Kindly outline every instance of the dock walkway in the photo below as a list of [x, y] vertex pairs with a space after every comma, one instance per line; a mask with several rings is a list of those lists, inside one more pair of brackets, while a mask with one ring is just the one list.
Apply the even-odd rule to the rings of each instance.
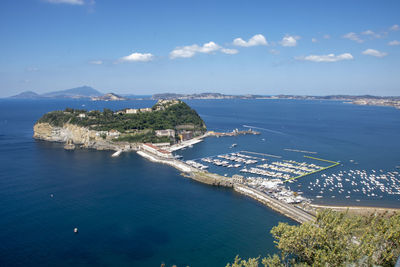
[[279, 212], [284, 215], [300, 223], [308, 222], [314, 220], [315, 218], [314, 216], [292, 205], [284, 203], [265, 194], [261, 192], [241, 184], [234, 184], [234, 190], [238, 192], [248, 196], [266, 205], [274, 210]]

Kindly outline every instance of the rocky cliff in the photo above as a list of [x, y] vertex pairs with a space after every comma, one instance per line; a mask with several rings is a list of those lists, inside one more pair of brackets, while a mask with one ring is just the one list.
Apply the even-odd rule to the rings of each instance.
[[96, 131], [83, 127], [67, 123], [62, 126], [62, 127], [50, 125], [49, 123], [36, 123], [34, 126], [34, 133], [33, 137], [36, 139], [54, 142], [62, 142], [64, 143], [71, 142], [76, 145], [80, 145], [85, 148], [92, 148], [100, 150], [118, 150], [122, 149], [127, 150], [134, 149], [138, 148], [136, 144], [132, 144], [125, 142], [118, 142], [118, 143], [105, 139], [101, 136], [100, 132]]

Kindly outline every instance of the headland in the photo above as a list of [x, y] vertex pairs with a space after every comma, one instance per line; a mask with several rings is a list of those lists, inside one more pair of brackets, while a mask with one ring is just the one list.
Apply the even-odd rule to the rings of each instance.
[[311, 201], [303, 197], [296, 192], [285, 188], [284, 183], [330, 168], [337, 166], [337, 162], [306, 156], [309, 158], [330, 164], [326, 166], [285, 160], [270, 162], [250, 168], [245, 167], [259, 161], [265, 161], [259, 156], [268, 156], [275, 159], [280, 157], [273, 155], [244, 151], [227, 155], [220, 155], [218, 159], [204, 158], [204, 162], [229, 168], [239, 168], [242, 164], [246, 166], [240, 171], [257, 175], [265, 175], [273, 179], [265, 179], [258, 177], [250, 177], [246, 178], [242, 175], [224, 176], [207, 171], [207, 166], [195, 161], [183, 161], [176, 157], [173, 152], [198, 143], [208, 137], [225, 137], [249, 134], [256, 135], [261, 133], [251, 130], [240, 131], [236, 129], [230, 132], [220, 133], [207, 130], [204, 122], [196, 112], [180, 100], [159, 100], [152, 108], [128, 108], [114, 112], [105, 108], [103, 112], [69, 109], [62, 111], [56, 111], [45, 114], [34, 126], [34, 138], [47, 141], [65, 143], [65, 149], [88, 148], [100, 150], [114, 150], [113, 158], [119, 156], [122, 152], [135, 151], [141, 156], [151, 161], [171, 166], [180, 171], [183, 176], [208, 185], [228, 187], [232, 188], [237, 192], [254, 199], [296, 221], [302, 223], [313, 220], [318, 209], [327, 208], [311, 204]]

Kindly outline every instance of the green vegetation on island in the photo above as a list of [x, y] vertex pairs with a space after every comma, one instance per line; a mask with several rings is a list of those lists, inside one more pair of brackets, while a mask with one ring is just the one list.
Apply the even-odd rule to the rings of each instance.
[[[37, 123], [48, 123], [53, 126], [62, 127], [67, 123], [88, 128], [88, 129], [103, 132], [113, 132], [114, 141], [145, 142], [174, 142], [178, 139], [180, 134], [186, 134], [185, 136], [195, 137], [202, 134], [207, 130], [204, 122], [195, 110], [191, 109], [187, 104], [179, 100], [159, 100], [152, 108], [132, 109], [126, 109], [115, 112], [105, 108], [102, 112], [97, 110], [90, 111], [68, 108], [63, 111], [52, 111], [42, 116]], [[160, 129], [169, 131], [159, 133]], [[103, 137], [106, 138], [106, 133]]]
[[242, 260], [237, 256], [232, 264], [227, 264], [227, 267], [248, 267], [269, 266], [273, 267], [294, 266], [394, 266], [400, 254], [400, 213], [391, 214], [363, 216], [337, 212], [329, 210], [325, 210], [318, 214], [315, 222], [310, 222], [299, 225], [290, 225], [286, 223], [280, 223], [271, 230], [272, 235], [278, 241], [275, 241], [277, 248], [281, 251], [281, 255], [268, 256], [262, 259], [258, 258], [251, 258], [247, 260]]

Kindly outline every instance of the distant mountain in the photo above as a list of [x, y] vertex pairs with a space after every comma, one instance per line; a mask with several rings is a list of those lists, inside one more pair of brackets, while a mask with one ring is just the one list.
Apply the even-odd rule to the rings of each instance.
[[127, 98], [119, 96], [119, 95], [113, 93], [109, 93], [104, 95], [95, 97], [91, 97], [91, 100], [96, 101], [117, 101], [128, 100]]
[[51, 92], [43, 94], [42, 95], [43, 97], [54, 98], [84, 98], [100, 96], [102, 95], [102, 93], [88, 86], [81, 86], [83, 87], [79, 87], [65, 90]]
[[38, 94], [32, 91], [25, 91], [21, 93], [10, 97], [10, 98], [21, 99], [35, 99], [40, 98], [42, 97]]

